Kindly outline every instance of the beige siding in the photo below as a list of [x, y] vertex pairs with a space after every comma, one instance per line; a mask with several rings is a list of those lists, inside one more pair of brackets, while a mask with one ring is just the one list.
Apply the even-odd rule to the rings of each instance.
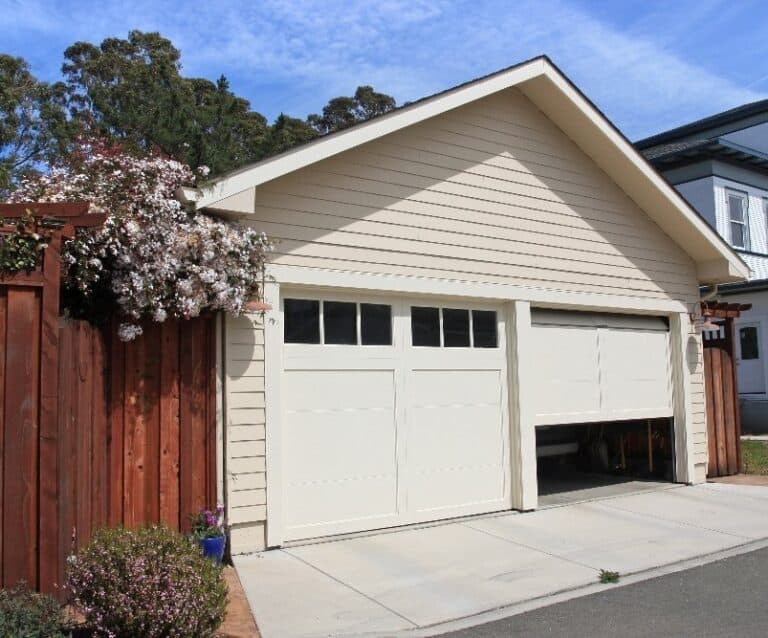
[[[641, 299], [675, 299], [692, 305], [699, 299], [695, 264], [626, 194], [518, 90], [511, 89], [322, 161], [256, 188], [256, 211], [248, 220], [278, 242], [271, 261], [286, 266], [307, 266], [353, 272], [405, 275], [485, 283], [506, 283], [552, 290], [632, 296]], [[254, 540], [264, 525], [264, 388], [263, 331], [253, 318], [227, 320], [227, 355], [242, 373], [227, 372], [227, 393], [229, 424], [228, 462], [231, 518], [249, 531], [240, 535]], [[694, 437], [697, 471], [707, 462], [700, 357], [691, 380], [693, 392]]]
[[693, 301], [697, 295], [694, 264], [604, 173], [518, 91], [510, 90], [393, 134], [258, 187], [253, 224], [280, 242], [273, 257], [274, 263], [390, 274], [403, 274], [474, 281], [512, 283], [566, 291], [585, 291]]
[[695, 482], [702, 482], [706, 480], [708, 455], [706, 417], [705, 413], [706, 405], [704, 383], [703, 350], [701, 335], [696, 336], [696, 356], [689, 361], [691, 372], [690, 381], [693, 443], [695, 470]]
[[260, 315], [247, 315], [239, 318], [226, 317], [224, 354], [226, 366], [225, 389], [227, 428], [226, 459], [228, 518], [232, 528], [233, 546], [238, 553], [264, 549], [264, 522], [266, 518], [265, 410], [264, 393], [264, 333]]

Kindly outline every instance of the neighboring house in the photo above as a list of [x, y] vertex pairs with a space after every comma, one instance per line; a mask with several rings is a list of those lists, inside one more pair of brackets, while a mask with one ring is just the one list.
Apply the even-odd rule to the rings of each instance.
[[750, 431], [768, 431], [768, 257], [768, 99], [739, 107], [638, 141], [636, 146], [666, 178], [733, 248], [751, 268], [750, 281], [718, 287], [718, 295], [724, 301], [752, 304], [752, 310], [743, 314], [736, 322], [735, 352], [743, 429]]
[[[279, 241], [271, 258], [264, 296], [273, 308], [262, 315], [226, 319], [222, 328], [224, 477], [222, 481], [235, 554], [318, 537], [509, 509], [531, 510], [538, 506], [540, 470], [551, 455], [566, 456], [589, 438], [616, 435], [638, 428], [671, 445], [663, 463], [650, 464], [670, 480], [688, 483], [705, 481], [707, 456], [701, 338], [695, 327], [700, 285], [740, 281], [749, 275], [744, 263], [547, 58], [538, 58], [468, 83], [224, 176], [203, 192], [184, 192], [202, 210], [241, 219]], [[570, 432], [581, 443], [557, 443], [557, 432]]]

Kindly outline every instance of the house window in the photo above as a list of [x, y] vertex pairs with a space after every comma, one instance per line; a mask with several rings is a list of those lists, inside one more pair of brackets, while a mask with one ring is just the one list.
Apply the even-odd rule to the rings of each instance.
[[748, 199], [746, 194], [738, 192], [728, 191], [727, 196], [728, 210], [731, 238], [731, 244], [736, 248], [749, 249], [748, 216]]
[[750, 360], [759, 359], [759, 355], [758, 334], [757, 327], [753, 326], [746, 326], [739, 329], [740, 348], [741, 358], [743, 360]]

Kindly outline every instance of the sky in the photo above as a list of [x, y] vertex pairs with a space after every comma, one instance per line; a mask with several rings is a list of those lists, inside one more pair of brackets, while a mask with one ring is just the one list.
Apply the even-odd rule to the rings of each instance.
[[768, 3], [763, 0], [383, 0], [212, 0], [192, 3], [175, 0], [89, 1], [0, 0], [0, 52], [27, 58], [36, 77], [50, 81], [59, 79], [64, 49], [78, 39], [98, 44], [104, 37], [125, 37], [130, 29], [161, 32], [182, 51], [183, 75], [215, 79], [223, 74], [230, 80], [232, 90], [271, 120], [282, 111], [299, 118], [320, 110], [330, 97], [352, 94], [358, 85], [369, 84], [405, 103], [541, 54], [547, 54], [630, 139], [637, 139], [729, 108], [768, 97]]

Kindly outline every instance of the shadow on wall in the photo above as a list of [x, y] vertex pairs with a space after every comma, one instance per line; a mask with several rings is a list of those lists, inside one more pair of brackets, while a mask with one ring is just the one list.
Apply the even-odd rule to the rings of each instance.
[[276, 263], [343, 270], [525, 285], [554, 289], [694, 300], [697, 296], [694, 262], [568, 138], [516, 88], [506, 92], [436, 117], [259, 186], [256, 211], [250, 223], [279, 241], [271, 258]]
[[230, 379], [237, 379], [251, 377], [264, 377], [263, 326], [264, 317], [263, 313], [256, 313], [227, 318], [226, 372]]

